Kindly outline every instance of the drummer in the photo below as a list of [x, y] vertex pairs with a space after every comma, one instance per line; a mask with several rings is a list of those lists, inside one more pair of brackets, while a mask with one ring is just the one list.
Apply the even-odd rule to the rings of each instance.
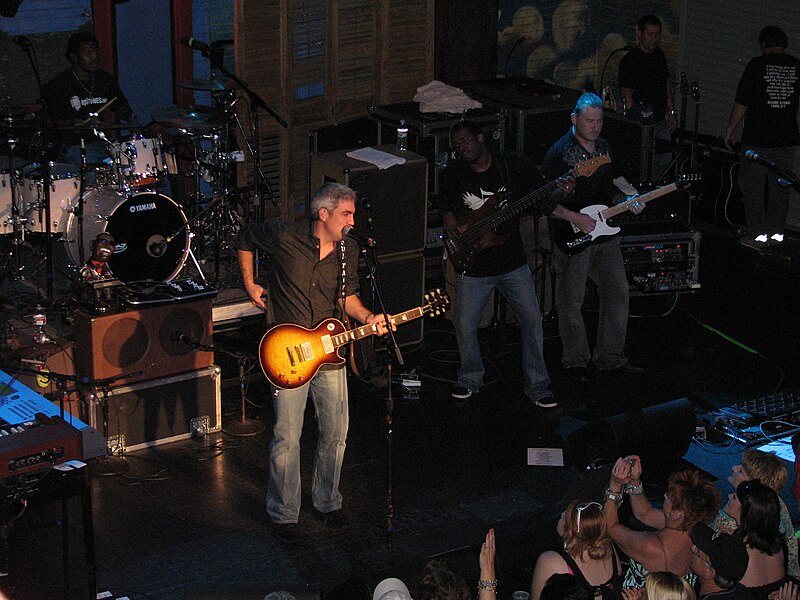
[[86, 148], [87, 164], [100, 164], [108, 155], [107, 145], [93, 132], [92, 113], [99, 113], [97, 119], [101, 124], [118, 123], [120, 119], [137, 126], [132, 110], [115, 77], [99, 68], [99, 43], [93, 34], [79, 31], [69, 38], [65, 54], [72, 66], [57, 75], [43, 87], [43, 98], [57, 126], [57, 138], [60, 143], [60, 161], [78, 165], [81, 161], [80, 143], [83, 137]]

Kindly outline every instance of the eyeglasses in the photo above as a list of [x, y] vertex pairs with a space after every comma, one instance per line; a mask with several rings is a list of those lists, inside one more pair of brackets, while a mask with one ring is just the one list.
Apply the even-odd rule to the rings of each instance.
[[576, 509], [577, 510], [576, 529], [576, 533], [579, 533], [580, 531], [581, 516], [582, 512], [591, 506], [597, 506], [602, 512], [602, 505], [597, 502], [585, 502], [578, 505]]

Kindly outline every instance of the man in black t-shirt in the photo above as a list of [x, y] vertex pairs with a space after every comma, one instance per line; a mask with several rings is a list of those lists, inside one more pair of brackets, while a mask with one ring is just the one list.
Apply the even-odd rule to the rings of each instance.
[[50, 115], [56, 124], [58, 140], [61, 145], [61, 160], [74, 164], [80, 163], [80, 142], [82, 138], [87, 146], [87, 163], [98, 164], [107, 155], [105, 144], [96, 138], [92, 130], [92, 124], [89, 120], [93, 113], [98, 113], [98, 121], [106, 123], [115, 123], [120, 119], [130, 122], [134, 121], [131, 108], [116, 79], [99, 68], [99, 44], [94, 34], [79, 32], [70, 37], [65, 54], [72, 66], [46, 83], [43, 89], [43, 97]]
[[[493, 228], [478, 225], [486, 218], [498, 215], [504, 206], [518, 199], [530, 190], [542, 187], [545, 181], [526, 157], [508, 152], [494, 153], [487, 146], [479, 125], [469, 121], [459, 121], [451, 131], [451, 144], [460, 157], [442, 173], [441, 198], [445, 236], [462, 244], [475, 240], [481, 248], [473, 262], [455, 276], [456, 295], [454, 317], [460, 360], [457, 382], [450, 393], [455, 399], [467, 399], [483, 385], [484, 368], [481, 356], [477, 330], [488, 298], [497, 287], [514, 310], [520, 327], [525, 395], [537, 408], [556, 409], [557, 403], [549, 387], [549, 378], [543, 356], [542, 319], [530, 269], [523, 249], [518, 214]], [[575, 215], [546, 197], [533, 210], [565, 219]], [[560, 184], [563, 189], [570, 189], [575, 183], [565, 181]]]
[[[749, 62], [740, 80], [725, 137], [725, 144], [734, 150], [736, 128], [743, 119], [742, 150], [752, 150], [773, 162], [775, 168], [792, 171], [796, 148], [800, 142], [797, 117], [800, 100], [800, 60], [785, 52], [789, 39], [779, 27], [767, 26], [759, 34], [760, 55]], [[778, 175], [767, 171], [754, 161], [743, 161], [740, 166], [739, 183], [745, 205], [746, 217], [746, 231], [741, 243], [756, 248], [783, 242], [785, 224], [792, 189], [778, 185]], [[765, 175], [767, 179], [767, 197], [763, 192]]]
[[637, 45], [623, 57], [619, 64], [618, 81], [622, 98], [627, 109], [637, 106], [641, 108], [646, 106], [653, 110], [652, 119], [654, 123], [666, 120], [670, 129], [674, 129], [677, 123], [673, 104], [668, 85], [668, 70], [666, 58], [659, 44], [662, 31], [661, 20], [654, 15], [646, 15], [638, 21], [636, 33]]

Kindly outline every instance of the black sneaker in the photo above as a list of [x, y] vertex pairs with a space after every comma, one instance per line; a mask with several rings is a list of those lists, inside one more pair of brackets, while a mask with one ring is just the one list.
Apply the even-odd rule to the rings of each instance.
[[304, 542], [307, 536], [300, 530], [298, 523], [273, 523], [272, 528], [272, 535], [278, 540], [287, 544], [292, 544]]
[[324, 513], [319, 511], [315, 511], [318, 518], [325, 527], [335, 529], [341, 529], [348, 525], [348, 520], [341, 509], [332, 512]]
[[534, 401], [534, 405], [539, 408], [546, 409], [553, 409], [558, 407], [558, 402], [554, 396], [550, 395], [538, 399]]
[[459, 384], [454, 384], [451, 389], [451, 397], [455, 399], [461, 400], [465, 400], [470, 398], [473, 394], [472, 390], [466, 387]]
[[565, 369], [567, 376], [576, 381], [584, 383], [589, 381], [589, 375], [588, 368], [585, 366], [566, 367]]
[[613, 370], [615, 372], [631, 375], [640, 375], [645, 374], [650, 372], [648, 368], [632, 364], [631, 362], [627, 362]]

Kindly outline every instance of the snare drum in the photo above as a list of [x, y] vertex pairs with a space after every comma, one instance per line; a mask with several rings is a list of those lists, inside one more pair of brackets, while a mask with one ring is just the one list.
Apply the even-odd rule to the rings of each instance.
[[[80, 166], [63, 163], [54, 163], [51, 167], [50, 201], [51, 233], [56, 233], [60, 231], [70, 208], [74, 204], [79, 192], [79, 183]], [[43, 174], [40, 165], [36, 165], [23, 174], [21, 193], [22, 200], [21, 211], [27, 219], [25, 226], [28, 231], [34, 233], [46, 233]]]
[[[190, 238], [185, 215], [178, 205], [168, 197], [154, 192], [142, 192], [127, 196], [111, 188], [98, 188], [87, 191], [84, 198], [83, 233], [84, 261], [91, 256], [91, 243], [100, 232], [107, 231], [113, 235], [117, 247], [109, 260], [109, 266], [116, 277], [125, 282], [143, 280], [170, 281], [179, 274], [188, 257]], [[78, 221], [72, 206], [63, 230], [67, 253], [74, 266], [78, 267], [80, 260], [78, 249]], [[184, 227], [168, 244], [165, 239]]]
[[130, 187], [136, 187], [154, 184], [167, 174], [166, 160], [163, 153], [160, 137], [148, 138], [135, 134], [131, 139], [121, 143], [120, 154], [120, 169], [123, 182]]

